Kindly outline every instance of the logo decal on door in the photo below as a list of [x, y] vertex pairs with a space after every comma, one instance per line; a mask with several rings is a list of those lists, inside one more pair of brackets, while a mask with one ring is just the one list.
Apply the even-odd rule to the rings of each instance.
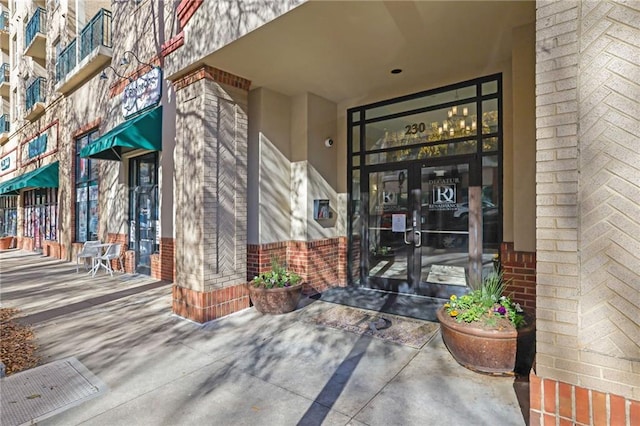
[[457, 183], [458, 179], [444, 179], [440, 180], [433, 180], [429, 182], [432, 186], [432, 201], [429, 205], [430, 210], [448, 211], [449, 210], [457, 210]]

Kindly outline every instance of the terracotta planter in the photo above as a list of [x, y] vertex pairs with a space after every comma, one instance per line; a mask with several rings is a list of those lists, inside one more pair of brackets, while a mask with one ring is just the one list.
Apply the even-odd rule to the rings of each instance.
[[258, 311], [264, 314], [281, 314], [290, 312], [295, 310], [300, 298], [302, 289], [302, 283], [294, 286], [288, 287], [268, 289], [254, 287], [250, 282], [248, 286], [250, 298], [252, 303]]
[[445, 344], [455, 360], [463, 366], [474, 371], [498, 375], [528, 374], [535, 354], [535, 320], [531, 317], [526, 317], [527, 325], [519, 329], [511, 328], [500, 330], [484, 329], [475, 323], [459, 323], [446, 312], [444, 308], [437, 310], [437, 317], [441, 326], [441, 333]]
[[6, 250], [12, 248], [13, 246], [14, 237], [12, 236], [8, 236], [6, 237], [1, 237], [0, 240], [0, 250]]

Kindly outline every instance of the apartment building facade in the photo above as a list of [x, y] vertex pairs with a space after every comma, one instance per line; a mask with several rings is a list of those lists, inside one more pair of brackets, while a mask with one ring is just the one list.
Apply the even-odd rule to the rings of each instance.
[[4, 232], [16, 236], [18, 246], [70, 261], [85, 240], [96, 239], [124, 242], [125, 270], [173, 281], [173, 312], [201, 323], [250, 307], [245, 283], [277, 257], [305, 277], [307, 292], [345, 286], [416, 300], [444, 297], [470, 280], [477, 280], [499, 258], [516, 300], [537, 315], [537, 355], [531, 378], [531, 423], [630, 424], [640, 421], [640, 369], [637, 236], [638, 187], [634, 149], [639, 139], [637, 83], [640, 46], [640, 5], [638, 1], [438, 2], [281, 2], [139, 1], [90, 1], [2, 2], [9, 26], [2, 34], [3, 64], [10, 70], [2, 84], [2, 110], [9, 124], [1, 139], [0, 195]]

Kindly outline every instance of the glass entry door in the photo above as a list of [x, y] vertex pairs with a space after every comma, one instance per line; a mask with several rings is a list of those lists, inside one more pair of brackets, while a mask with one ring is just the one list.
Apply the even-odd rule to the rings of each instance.
[[148, 155], [131, 159], [130, 211], [129, 216], [130, 229], [129, 238], [129, 248], [135, 251], [135, 271], [140, 274], [151, 275], [151, 255], [158, 251], [158, 210], [157, 195], [158, 191], [157, 180], [157, 154]]
[[368, 202], [363, 240], [369, 255], [362, 258], [363, 280], [370, 288], [435, 297], [447, 297], [452, 293], [463, 293], [470, 279], [477, 279], [476, 274], [481, 273], [482, 263], [482, 231], [482, 216], [479, 196], [482, 187], [470, 186], [471, 162], [458, 160], [454, 162], [428, 163], [416, 162], [402, 168], [370, 170], [364, 183], [368, 189]]

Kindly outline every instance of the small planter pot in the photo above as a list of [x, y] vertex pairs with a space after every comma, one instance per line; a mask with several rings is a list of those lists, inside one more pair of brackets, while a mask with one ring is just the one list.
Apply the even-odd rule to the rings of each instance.
[[468, 369], [478, 372], [497, 375], [529, 374], [535, 352], [535, 319], [527, 315], [526, 320], [527, 324], [519, 329], [510, 328], [499, 330], [485, 329], [478, 324], [470, 323], [459, 323], [446, 312], [444, 308], [437, 310], [437, 317], [440, 323], [443, 340], [449, 351], [457, 362]]
[[264, 314], [281, 314], [291, 312], [296, 308], [301, 296], [302, 288], [302, 283], [289, 287], [267, 289], [254, 287], [250, 282], [248, 285], [250, 299], [252, 303], [258, 311]]

